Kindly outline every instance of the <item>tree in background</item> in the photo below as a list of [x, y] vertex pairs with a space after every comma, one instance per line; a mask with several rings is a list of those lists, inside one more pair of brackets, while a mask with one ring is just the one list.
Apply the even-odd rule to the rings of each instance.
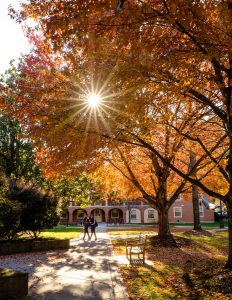
[[[30, 127], [27, 119], [28, 117], [25, 112], [20, 121], [16, 118], [18, 117], [16, 106], [17, 98], [13, 97], [9, 91], [16, 91], [18, 88], [16, 83], [19, 76], [19, 73], [13, 60], [9, 69], [0, 77], [1, 95], [0, 126], [0, 166], [8, 178], [14, 177], [18, 179], [22, 178], [28, 181], [32, 180], [35, 181], [42, 181], [42, 172], [36, 163], [35, 150], [32, 145], [33, 143], [30, 132]], [[8, 112], [4, 109], [7, 102], [11, 109]]]
[[52, 228], [57, 225], [59, 221], [60, 211], [60, 207], [58, 199], [51, 194], [51, 192], [42, 190], [31, 185], [25, 185], [25, 183], [20, 183], [15, 181], [11, 181], [8, 193], [9, 201], [14, 201], [11, 203], [17, 203], [21, 205], [22, 209], [20, 213], [20, 231], [28, 232], [33, 234], [34, 238], [38, 238], [39, 233], [44, 229]]
[[6, 198], [1, 197], [0, 200], [0, 239], [13, 239], [21, 230], [20, 220], [20, 216], [22, 211], [22, 205], [16, 201], [12, 201]]
[[28, 181], [31, 180], [36, 181], [41, 180], [41, 171], [36, 164], [35, 159], [35, 154], [30, 142], [29, 133], [22, 127], [18, 121], [10, 116], [6, 116], [2, 113], [0, 116], [0, 154], [1, 160], [0, 164], [2, 169], [5, 173], [8, 178], [14, 177], [17, 178], [23, 178]]
[[52, 181], [46, 181], [46, 186], [60, 199], [62, 208], [63, 215], [65, 216], [68, 223], [68, 207], [71, 205], [79, 205], [82, 207], [86, 207], [90, 206], [94, 203], [98, 203], [101, 199], [101, 192], [98, 184], [96, 180], [90, 178], [86, 173], [83, 173], [78, 176], [66, 177], [68, 176], [62, 176]]

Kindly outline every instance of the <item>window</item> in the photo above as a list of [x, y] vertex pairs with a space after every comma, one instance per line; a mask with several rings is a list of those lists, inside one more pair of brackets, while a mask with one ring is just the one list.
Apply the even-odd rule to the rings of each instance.
[[178, 199], [177, 197], [176, 201], [181, 201], [182, 199], [182, 194], [179, 194]]
[[117, 209], [113, 209], [111, 212], [111, 218], [119, 218], [119, 210]]
[[136, 219], [137, 217], [136, 210], [134, 209], [133, 208], [130, 212], [130, 218], [132, 219]]
[[148, 212], [148, 218], [153, 219], [154, 219], [154, 210], [149, 209]]
[[177, 218], [181, 218], [182, 216], [182, 207], [174, 207], [174, 217]]
[[204, 217], [204, 208], [201, 204], [201, 206], [199, 206], [199, 211], [200, 217]]

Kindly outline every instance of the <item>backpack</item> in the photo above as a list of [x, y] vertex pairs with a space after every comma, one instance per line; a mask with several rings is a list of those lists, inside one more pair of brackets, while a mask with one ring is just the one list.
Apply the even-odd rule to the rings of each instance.
[[86, 216], [83, 220], [83, 226], [87, 226], [85, 227], [89, 226], [89, 220]]

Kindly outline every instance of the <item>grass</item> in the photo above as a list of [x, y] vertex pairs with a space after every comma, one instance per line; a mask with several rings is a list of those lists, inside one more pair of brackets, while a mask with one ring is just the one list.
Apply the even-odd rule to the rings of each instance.
[[[223, 300], [232, 299], [232, 272], [228, 271], [223, 268], [227, 257], [227, 242], [228, 236], [227, 232], [213, 232], [215, 233], [204, 232], [203, 234], [191, 235], [191, 230], [188, 234], [178, 233], [174, 236], [173, 243], [167, 244], [172, 246], [164, 246], [159, 238], [154, 236], [149, 238], [146, 253], [147, 259], [152, 262], [151, 264], [126, 266], [121, 266], [120, 270], [129, 294], [131, 300], [176, 299], [195, 299], [214, 300], [219, 299]], [[115, 255], [125, 255], [125, 239], [120, 238], [113, 241]]]
[[[212, 252], [215, 254], [226, 253], [227, 249], [228, 236], [228, 232], [214, 232], [214, 234], [212, 235], [201, 235], [191, 236], [191, 240], [193, 240], [196, 244], [195, 246], [196, 250], [204, 252], [206, 251]], [[178, 236], [185, 237], [187, 236], [183, 234], [178, 234]]]
[[140, 231], [141, 232], [144, 234], [152, 234], [157, 233], [157, 228], [152, 229], [152, 228], [139, 228], [131, 229], [131, 227], [128, 231], [128, 229], [107, 229], [107, 233], [110, 235], [117, 236], [124, 236], [126, 237], [128, 235], [139, 235]]
[[65, 239], [73, 239], [80, 235], [84, 229], [76, 227], [71, 228], [64, 226], [59, 226], [54, 228], [45, 230], [42, 233], [41, 231], [40, 237], [45, 238]]
[[[201, 223], [201, 226], [204, 228], [218, 228], [220, 227], [220, 223], [218, 222], [215, 222], [211, 223]], [[171, 226], [184, 226], [189, 227], [187, 226], [193, 227], [193, 223], [170, 223]], [[224, 226], [227, 227], [228, 225], [228, 221], [224, 221]]]
[[[109, 227], [107, 229], [107, 233], [110, 235], [122, 236], [125, 235], [137, 235], [141, 232], [145, 233], [143, 234], [148, 234], [157, 233], [158, 229], [158, 225], [156, 224], [143, 224], [143, 226], [139, 226], [137, 223], [137, 226], [127, 227], [120, 227], [120, 229], [116, 227], [115, 228]], [[193, 228], [193, 223], [170, 223], [170, 226], [171, 232], [183, 231], [183, 228], [180, 228], [184, 226], [187, 228]], [[219, 228], [220, 223], [219, 225], [218, 221], [213, 223], [202, 223], [202, 228], [204, 229], [208, 229], [213, 228], [211, 229]], [[229, 226], [227, 222], [224, 222], [225, 226]]]
[[[42, 231], [39, 236], [39, 238], [56, 239], [72, 239], [76, 238], [81, 234], [83, 230], [82, 228], [74, 227], [68, 228], [70, 227], [62, 226], [61, 225], [51, 229], [47, 229]], [[22, 235], [21, 238], [26, 238], [29, 236], [27, 235]]]

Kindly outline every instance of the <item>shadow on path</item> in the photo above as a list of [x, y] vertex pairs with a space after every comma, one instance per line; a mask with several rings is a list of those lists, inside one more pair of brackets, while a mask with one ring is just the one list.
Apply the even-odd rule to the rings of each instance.
[[98, 233], [98, 241], [85, 241], [78, 239], [71, 243], [71, 248], [67, 251], [61, 250], [45, 252], [18, 254], [0, 257], [1, 262], [0, 266], [17, 270], [24, 271], [29, 273], [29, 293], [25, 300], [78, 300], [119, 300], [128, 299], [124, 289], [121, 285], [121, 279], [117, 272], [118, 267], [116, 262], [111, 255], [111, 248], [107, 233]]

